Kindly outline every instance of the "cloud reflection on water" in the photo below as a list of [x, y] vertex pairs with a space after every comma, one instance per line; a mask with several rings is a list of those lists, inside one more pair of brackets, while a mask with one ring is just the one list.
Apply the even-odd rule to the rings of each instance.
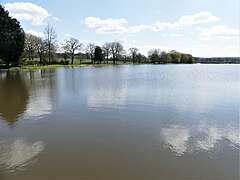
[[236, 147], [234, 148], [239, 148], [240, 142], [239, 135], [239, 131], [237, 127], [226, 126], [221, 128], [216, 126], [217, 125], [208, 125], [207, 123], [203, 123], [205, 124], [200, 125], [199, 132], [200, 133], [202, 138], [199, 138], [199, 140], [197, 140], [197, 148], [200, 150], [205, 151], [209, 151], [215, 148], [215, 147], [220, 141], [227, 140], [229, 144], [230, 145]]
[[37, 90], [39, 91], [32, 92], [31, 97], [28, 104], [25, 112], [25, 116], [31, 118], [29, 117], [39, 118], [45, 115], [51, 114], [52, 112], [53, 105], [52, 100], [50, 96], [50, 92], [49, 88], [43, 88], [41, 89]]
[[31, 143], [26, 140], [27, 139], [21, 138], [15, 139], [12, 143], [8, 144], [4, 142], [0, 143], [0, 166], [2, 166], [8, 170], [9, 171], [23, 170], [24, 166], [34, 162], [39, 154], [43, 152], [45, 147], [43, 141], [38, 141]]
[[187, 148], [187, 144], [189, 137], [189, 131], [185, 128], [181, 126], [175, 125], [170, 125], [169, 127], [163, 128], [162, 129], [162, 135], [164, 139], [165, 144], [166, 143], [165, 147], [167, 147], [171, 149], [177, 156], [181, 156], [182, 155], [186, 152]]
[[[239, 150], [240, 142], [239, 131], [237, 127], [235, 128], [231, 126], [221, 128], [214, 125], [209, 124], [205, 123], [200, 125], [196, 128], [192, 128], [191, 130], [188, 128], [183, 126], [177, 125], [168, 125], [168, 126], [161, 129], [161, 135], [164, 143], [164, 147], [166, 148], [170, 148], [173, 153], [177, 156], [181, 156], [185, 154], [186, 153], [191, 153], [195, 151], [207, 152], [212, 151], [217, 147], [218, 143], [225, 141], [229, 144], [228, 145], [234, 148]], [[190, 143], [189, 141], [191, 138], [192, 142]]]

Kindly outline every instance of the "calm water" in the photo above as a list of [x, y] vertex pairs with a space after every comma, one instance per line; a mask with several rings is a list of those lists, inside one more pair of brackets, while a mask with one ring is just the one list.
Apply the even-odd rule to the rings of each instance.
[[112, 179], [116, 178], [131, 179], [172, 178], [239, 179], [239, 150], [240, 146], [239, 131], [239, 69], [240, 65], [125, 65], [127, 66], [91, 67], [80, 67], [14, 72], [0, 72], [0, 179], [51, 179], [68, 179], [93, 178]]

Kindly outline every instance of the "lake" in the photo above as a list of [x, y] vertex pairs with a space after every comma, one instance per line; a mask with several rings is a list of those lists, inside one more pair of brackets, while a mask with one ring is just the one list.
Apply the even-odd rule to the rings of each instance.
[[178, 179], [182, 178], [225, 179], [239, 179], [239, 150], [240, 146], [239, 129], [239, 71], [240, 65], [205, 65], [196, 64], [192, 65], [134, 65], [95, 67], [83, 67], [48, 69], [29, 71], [25, 70], [12, 72], [0, 71], [0, 179], [78, 179], [83, 178], [120, 179]]

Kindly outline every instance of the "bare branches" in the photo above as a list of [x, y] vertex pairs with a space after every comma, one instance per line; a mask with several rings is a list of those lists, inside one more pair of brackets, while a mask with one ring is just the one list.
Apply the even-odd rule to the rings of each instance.
[[71, 63], [73, 64], [75, 52], [78, 50], [80, 50], [82, 48], [83, 44], [78, 41], [78, 40], [74, 38], [70, 38], [70, 39], [65, 41], [65, 46], [64, 44], [63, 48], [65, 51], [66, 52], [70, 53], [71, 55], [71, 61], [72, 61]]
[[120, 56], [124, 49], [122, 44], [119, 42], [115, 42], [117, 41], [110, 43], [110, 51], [112, 55], [113, 59], [113, 63], [115, 64], [116, 63], [117, 65], [117, 60], [118, 62]]
[[137, 54], [139, 50], [137, 48], [133, 47], [129, 49], [130, 53], [131, 54], [133, 63], [135, 63]]
[[54, 52], [57, 39], [57, 35], [55, 29], [54, 31], [53, 27], [48, 24], [45, 28], [44, 31], [45, 36], [48, 49], [48, 55], [49, 65], [51, 61], [51, 57], [53, 57], [53, 52]]
[[85, 49], [88, 54], [89, 54], [90, 58], [92, 60], [92, 64], [94, 61], [93, 62], [94, 58], [95, 47], [96, 47], [94, 43], [89, 43], [88, 45], [87, 43], [86, 49]]

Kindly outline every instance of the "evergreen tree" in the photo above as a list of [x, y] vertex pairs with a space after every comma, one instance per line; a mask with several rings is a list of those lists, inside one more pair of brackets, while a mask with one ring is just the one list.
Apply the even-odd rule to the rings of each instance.
[[8, 11], [4, 11], [6, 10], [0, 4], [0, 59], [1, 59], [5, 62], [7, 67], [11, 64], [17, 64], [24, 50], [25, 33], [21, 27], [19, 22], [14, 18], [10, 17]]
[[97, 46], [95, 48], [94, 59], [95, 63], [97, 60], [101, 65], [102, 59], [103, 61], [103, 56], [101, 47]]

